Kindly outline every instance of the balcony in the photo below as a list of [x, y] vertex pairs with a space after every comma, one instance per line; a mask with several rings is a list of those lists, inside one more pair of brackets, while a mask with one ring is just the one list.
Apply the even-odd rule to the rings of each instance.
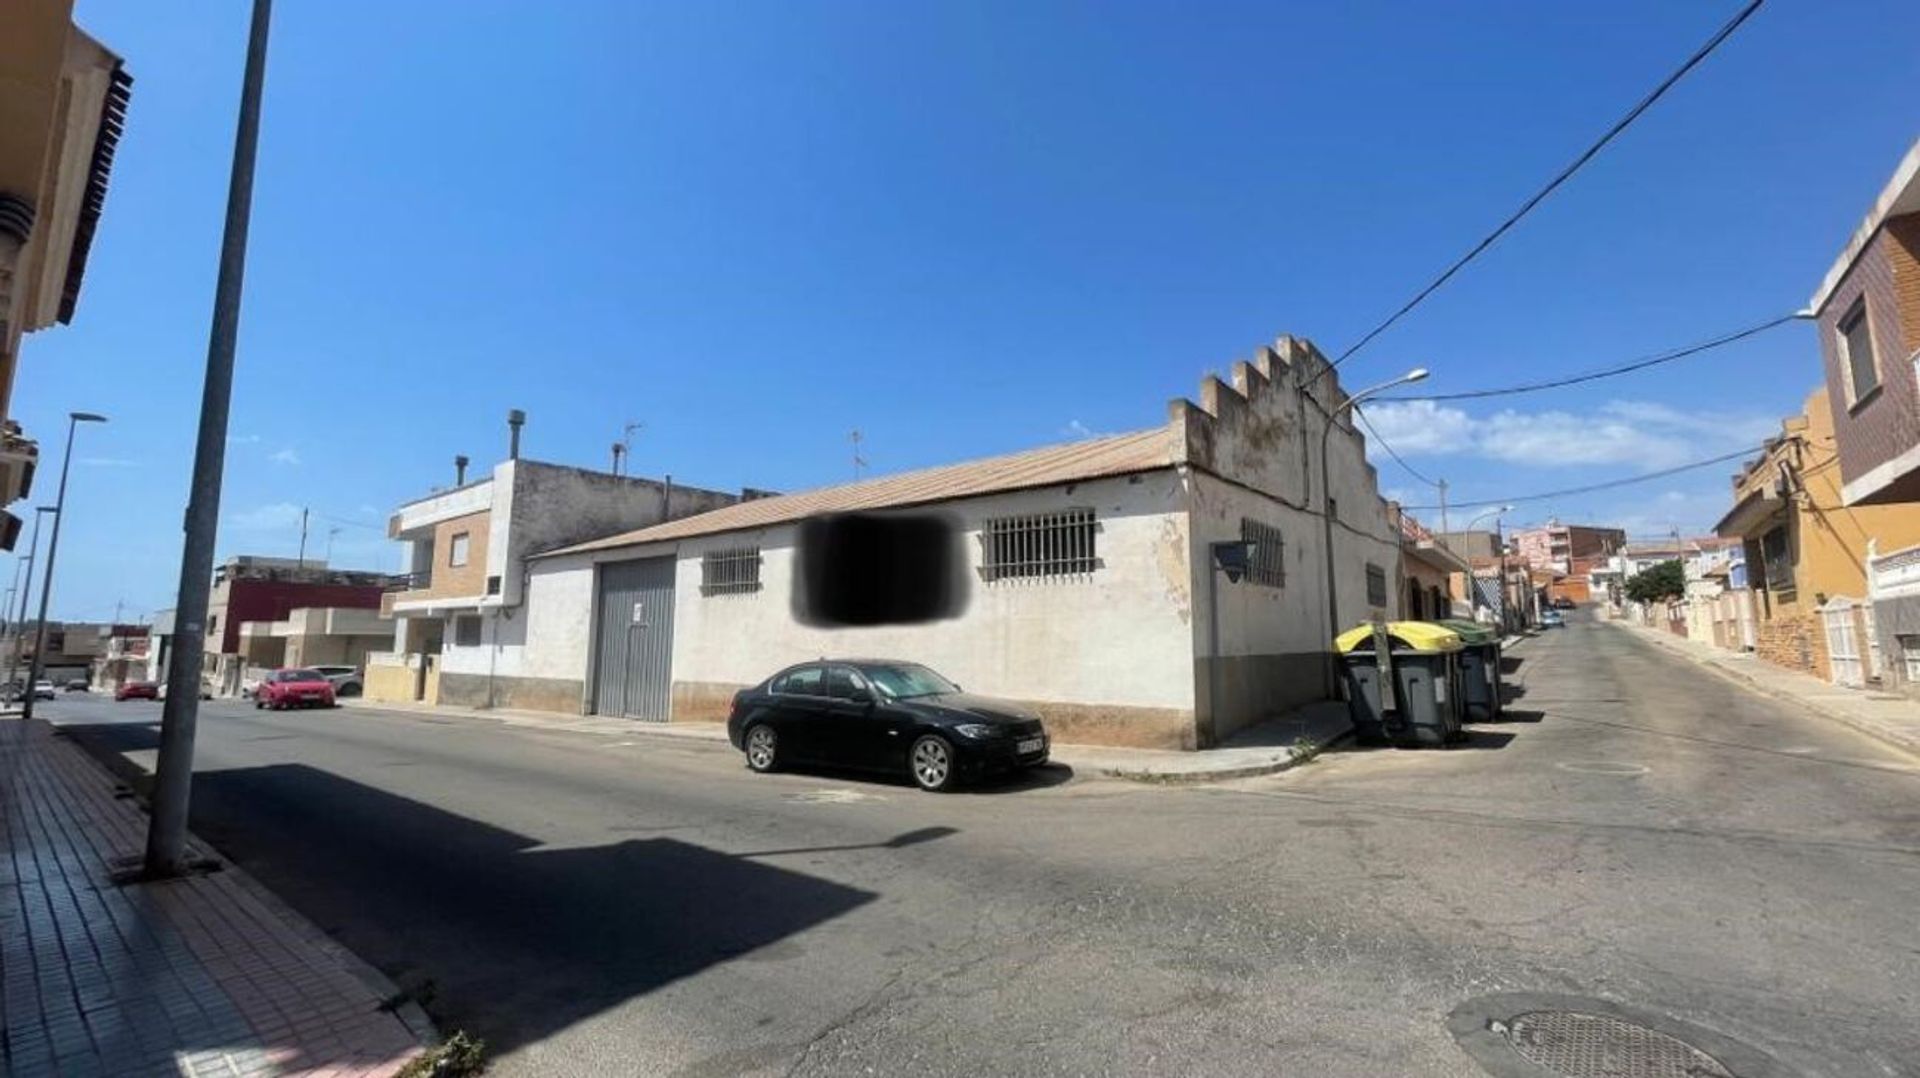
[[378, 615], [385, 620], [393, 617], [396, 603], [414, 601], [428, 597], [424, 594], [431, 584], [431, 571], [422, 571], [409, 573], [394, 574], [388, 577], [385, 584]]

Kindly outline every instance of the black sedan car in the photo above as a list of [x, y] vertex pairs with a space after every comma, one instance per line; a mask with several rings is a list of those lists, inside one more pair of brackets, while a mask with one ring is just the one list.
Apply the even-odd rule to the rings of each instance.
[[906, 774], [924, 790], [945, 791], [968, 778], [1045, 763], [1050, 741], [1039, 718], [1012, 703], [968, 694], [924, 665], [906, 662], [862, 660], [824, 660], [794, 666], [735, 696], [728, 724], [729, 738], [754, 771], [765, 772], [798, 762]]

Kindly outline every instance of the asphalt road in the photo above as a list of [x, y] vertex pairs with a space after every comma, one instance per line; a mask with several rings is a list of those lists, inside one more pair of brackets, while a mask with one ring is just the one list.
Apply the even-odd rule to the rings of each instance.
[[[1451, 751], [1342, 750], [1281, 776], [1204, 788], [1159, 788], [1049, 774], [1024, 783], [946, 796], [844, 775], [751, 776], [723, 746], [655, 737], [538, 730], [491, 721], [361, 710], [274, 714], [217, 703], [204, 709], [193, 816], [194, 829], [399, 984], [424, 991], [435, 1018], [488, 1039], [499, 1075], [1012, 1074], [1481, 1075], [1447, 1033], [1446, 1016], [1461, 1001], [1492, 992], [1537, 991], [1603, 997], [1682, 1019], [1768, 1053], [1791, 1075], [1920, 1075], [1920, 764], [1789, 706], [1750, 694], [1616, 628], [1579, 622], [1519, 646], [1517, 721], [1478, 728], [1470, 745]], [[96, 750], [150, 763], [157, 706], [63, 699], [43, 711]]]

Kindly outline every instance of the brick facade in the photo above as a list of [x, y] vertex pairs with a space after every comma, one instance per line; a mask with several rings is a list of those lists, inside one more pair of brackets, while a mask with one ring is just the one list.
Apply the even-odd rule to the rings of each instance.
[[1756, 630], [1756, 652], [1760, 658], [1775, 665], [1811, 674], [1824, 680], [1829, 678], [1829, 662], [1824, 630], [1818, 613], [1794, 613], [1762, 621]]
[[[491, 510], [482, 511], [439, 522], [434, 531], [430, 582], [426, 588], [405, 594], [405, 599], [474, 597], [484, 595], [491, 519]], [[464, 565], [454, 566], [450, 561], [454, 536], [467, 535], [467, 556]]]
[[[1910, 358], [1920, 337], [1920, 215], [1890, 220], [1869, 241], [1818, 314], [1819, 334], [1834, 426], [1838, 440], [1843, 480], [1852, 482], [1875, 467], [1920, 444], [1920, 390]], [[1838, 323], [1864, 295], [1880, 385], [1862, 400], [1854, 400], [1839, 345]]]

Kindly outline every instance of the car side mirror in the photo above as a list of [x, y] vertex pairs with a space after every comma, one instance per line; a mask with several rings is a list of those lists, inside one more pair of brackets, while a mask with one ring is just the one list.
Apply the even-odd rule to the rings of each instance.
[[852, 693], [850, 698], [854, 703], [871, 704], [874, 700], [874, 696], [871, 690], [866, 688], [855, 688]]

